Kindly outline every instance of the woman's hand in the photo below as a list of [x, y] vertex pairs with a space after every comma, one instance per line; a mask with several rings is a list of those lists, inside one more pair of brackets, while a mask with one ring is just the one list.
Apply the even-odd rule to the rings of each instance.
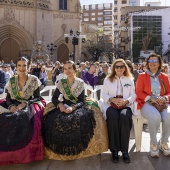
[[61, 102], [58, 106], [61, 112], [65, 112], [66, 108]]
[[13, 105], [10, 107], [10, 112], [14, 113], [14, 112], [18, 111], [17, 107]]
[[152, 98], [152, 101], [150, 102], [155, 103], [161, 105], [165, 103], [166, 103], [165, 97], [164, 99], [162, 96], [160, 96], [156, 98]]
[[119, 104], [118, 102], [119, 106], [127, 105], [126, 104], [130, 102], [128, 100], [120, 99]]
[[118, 107], [125, 105], [128, 103], [128, 100], [125, 100], [121, 98], [112, 98], [111, 102], [115, 103]]
[[66, 108], [65, 113], [69, 113], [68, 114], [75, 110], [74, 106]]
[[26, 107], [28, 105], [26, 103], [22, 103], [18, 105], [17, 108], [19, 110], [20, 110]]
[[120, 105], [121, 103], [121, 99], [119, 98], [112, 98], [111, 101], [112, 102], [118, 106], [122, 106]]

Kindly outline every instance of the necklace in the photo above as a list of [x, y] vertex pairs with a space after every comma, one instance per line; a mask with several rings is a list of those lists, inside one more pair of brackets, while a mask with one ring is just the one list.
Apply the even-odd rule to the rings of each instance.
[[25, 86], [28, 79], [28, 76], [27, 76], [25, 81], [22, 81], [22, 84], [20, 80], [19, 82], [19, 76], [18, 79], [18, 92], [21, 97], [23, 96], [23, 91], [22, 91], [24, 86]]

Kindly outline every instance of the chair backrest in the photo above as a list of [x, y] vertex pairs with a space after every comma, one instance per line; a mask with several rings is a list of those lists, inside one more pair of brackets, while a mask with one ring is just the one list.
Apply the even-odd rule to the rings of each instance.
[[48, 100], [51, 101], [53, 93], [53, 90], [57, 89], [56, 88], [56, 86], [54, 85], [50, 86], [46, 86], [42, 91], [41, 89], [40, 94], [45, 93], [43, 92], [49, 91]]
[[93, 98], [94, 98], [94, 92], [93, 87], [85, 83], [84, 82], [85, 91], [85, 95], [90, 97]]
[[94, 87], [94, 98], [97, 100], [99, 100], [97, 93], [99, 90], [100, 92], [100, 100], [102, 97], [102, 93], [103, 85], [98, 85]]

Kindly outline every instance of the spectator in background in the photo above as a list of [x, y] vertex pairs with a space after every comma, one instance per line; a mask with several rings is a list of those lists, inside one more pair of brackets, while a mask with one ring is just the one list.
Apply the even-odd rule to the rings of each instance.
[[10, 66], [14, 64], [13, 60], [11, 60], [9, 64], [10, 64]]
[[10, 73], [10, 77], [11, 77], [15, 74], [14, 73], [12, 70], [11, 65], [8, 64], [7, 67], [8, 65], [8, 72]]
[[140, 70], [142, 71], [139, 73], [142, 73], [146, 71], [147, 70], [146, 63], [147, 62], [143, 62], [141, 65], [140, 69], [141, 68]]
[[90, 65], [89, 61], [86, 61], [85, 64], [87, 69], [89, 69]]
[[134, 78], [134, 83], [136, 83], [137, 79], [139, 74], [137, 70], [133, 68], [132, 63], [130, 60], [125, 60], [126, 63], [130, 70], [130, 71]]
[[98, 77], [98, 81], [97, 85], [103, 85], [103, 82], [105, 78], [108, 74], [108, 71], [109, 67], [108, 63], [104, 62], [106, 63], [103, 63], [101, 67], [102, 69], [103, 70], [99, 73]]
[[41, 67], [42, 67], [40, 63], [39, 62], [35, 68], [34, 67], [32, 71], [32, 75], [34, 75], [39, 78], [40, 76]]
[[8, 82], [11, 77], [11, 75], [8, 71], [8, 65], [7, 64], [3, 64], [2, 69], [5, 73], [6, 75], [6, 82]]
[[1, 95], [4, 91], [5, 86], [7, 82], [6, 73], [2, 70], [0, 70], [0, 93]]
[[58, 76], [60, 74], [61, 70], [60, 69], [61, 65], [59, 61], [56, 61], [55, 64], [55, 66], [52, 70], [52, 79], [54, 86], [56, 81], [56, 76]]
[[[109, 71], [109, 67], [108, 63], [104, 62], [106, 63], [103, 63], [101, 67], [102, 69], [102, 70], [98, 75], [98, 81], [97, 85], [103, 85], [104, 80], [108, 74], [109, 73], [108, 69]], [[101, 91], [99, 90], [98, 89], [97, 94], [98, 99], [100, 99], [100, 95]]]
[[41, 69], [40, 74], [40, 78], [39, 78], [41, 82], [44, 87], [46, 86], [46, 83], [48, 78], [45, 66], [42, 66]]
[[163, 67], [161, 71], [162, 72], [168, 75], [168, 72], [169, 68], [168, 64], [163, 64]]
[[138, 69], [138, 64], [137, 63], [133, 63], [133, 68], [138, 71], [139, 67]]
[[61, 66], [61, 72], [57, 77], [56, 75], [56, 80], [55, 84], [57, 84], [62, 78], [66, 78], [66, 75], [64, 73], [63, 66]]
[[86, 65], [83, 61], [82, 63], [81, 61], [80, 66], [77, 72], [76, 71], [76, 76], [79, 78], [83, 77], [82, 76], [82, 72], [88, 69], [86, 69]]
[[170, 77], [169, 68], [168, 64], [164, 64], [162, 70], [161, 71], [169, 76], [168, 77], [169, 83], [170, 81]]
[[97, 65], [95, 64], [94, 63], [90, 65], [90, 67], [89, 71], [84, 71], [83, 75], [82, 73], [82, 78], [85, 83], [94, 87], [96, 84], [97, 86], [98, 78], [99, 67], [95, 66]]
[[11, 70], [12, 70], [15, 75], [16, 73], [16, 65], [14, 64], [11, 65]]

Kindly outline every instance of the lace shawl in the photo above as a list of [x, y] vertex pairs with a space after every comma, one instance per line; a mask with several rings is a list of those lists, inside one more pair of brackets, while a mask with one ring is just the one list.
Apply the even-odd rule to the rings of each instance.
[[[84, 89], [84, 81], [79, 78], [75, 77], [74, 83], [73, 83], [71, 87], [70, 87], [72, 92], [74, 96], [78, 97], [82, 92]], [[64, 97], [64, 98], [68, 100], [68, 98], [62, 85], [62, 84], [61, 80], [60, 80], [57, 85], [58, 90], [59, 88], [60, 93], [62, 93]]]
[[[32, 96], [34, 92], [41, 84], [40, 80], [36, 77], [37, 76], [31, 75], [29, 73], [28, 78], [25, 85], [22, 89], [23, 94], [22, 98], [27, 99], [27, 100]], [[11, 99], [15, 100], [15, 96], [13, 95], [10, 81], [7, 83], [6, 89], [7, 87], [9, 94], [10, 92]], [[18, 75], [16, 78], [17, 88], [18, 86]]]

